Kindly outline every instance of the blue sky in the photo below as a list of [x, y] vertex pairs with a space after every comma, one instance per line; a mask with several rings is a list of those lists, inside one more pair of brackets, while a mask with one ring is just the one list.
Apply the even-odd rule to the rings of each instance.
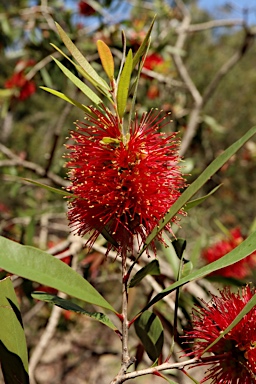
[[[197, 1], [201, 7], [206, 9], [212, 13], [217, 18], [223, 18], [227, 17], [238, 18], [243, 18], [244, 10], [248, 9], [248, 17], [247, 22], [250, 24], [256, 24], [256, 0], [202, 0]], [[219, 9], [226, 4], [231, 5], [231, 13], [226, 13]]]

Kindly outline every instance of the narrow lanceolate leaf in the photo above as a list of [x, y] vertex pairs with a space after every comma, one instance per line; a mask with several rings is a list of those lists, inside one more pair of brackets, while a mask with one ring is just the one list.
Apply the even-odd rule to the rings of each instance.
[[53, 44], [51, 44], [54, 48], [74, 66], [78, 72], [79, 73], [86, 79], [105, 96], [111, 101], [112, 101], [111, 97], [110, 96], [109, 91], [104, 88], [101, 87], [95, 80], [91, 78], [88, 74], [81, 66], [77, 64], [68, 56], [63, 52], [60, 48]]
[[139, 318], [135, 320], [134, 324], [136, 332], [142, 343], [149, 357], [152, 361], [156, 361], [156, 359], [160, 356], [162, 349], [164, 340], [162, 323], [157, 316], [153, 313], [149, 311], [145, 311]]
[[108, 85], [97, 73], [78, 49], [71, 40], [60, 26], [60, 25], [56, 23], [56, 25], [59, 35], [69, 51], [83, 69], [88, 75], [93, 80], [102, 88], [109, 90], [109, 86]]
[[48, 190], [48, 191], [56, 193], [66, 197], [77, 197], [72, 193], [70, 193], [62, 189], [58, 189], [44, 184], [40, 182], [26, 178], [20, 178], [23, 180], [30, 183], [35, 185], [41, 188]]
[[143, 309], [142, 312], [147, 309], [154, 304], [161, 300], [166, 296], [179, 287], [191, 281], [202, 278], [213, 272], [225, 267], [229, 266], [241, 260], [252, 253], [256, 250], [256, 231], [248, 236], [248, 238], [241, 243], [235, 248], [230, 252], [221, 258], [195, 271], [186, 276], [181, 278], [181, 279], [165, 289], [154, 297]]
[[220, 333], [219, 337], [214, 340], [204, 351], [203, 354], [209, 350], [213, 346], [222, 338], [232, 330], [244, 317], [250, 310], [256, 306], [256, 295], [254, 295], [244, 307], [241, 311], [232, 322], [225, 330]]
[[114, 60], [111, 51], [107, 45], [101, 40], [98, 40], [97, 43], [98, 52], [101, 60], [102, 65], [110, 81], [113, 81], [114, 77]]
[[12, 284], [10, 277], [0, 281], [0, 317], [1, 321], [0, 332], [0, 360], [4, 378], [4, 382], [8, 384], [14, 383], [29, 384], [28, 369], [28, 360], [27, 349], [24, 330], [16, 296]]
[[256, 133], [256, 125], [243, 136], [237, 141], [228, 148], [211, 163], [202, 173], [182, 194], [179, 198], [172, 206], [169, 210], [166, 216], [160, 221], [158, 226], [156, 226], [146, 240], [144, 246], [137, 257], [137, 260], [149, 245], [154, 238], [162, 231], [165, 226], [179, 211], [195, 194], [225, 163]]
[[40, 88], [54, 95], [67, 102], [68, 102], [73, 105], [79, 108], [85, 112], [88, 113], [90, 112], [89, 108], [73, 99], [62, 93], [53, 89], [47, 87], [41, 86], [40, 87]]
[[135, 55], [133, 59], [133, 62], [132, 69], [134, 69], [136, 65], [137, 65], [141, 58], [145, 53], [148, 47], [150, 37], [154, 24], [156, 16], [155, 16], [145, 37], [143, 41]]
[[33, 247], [21, 245], [15, 242], [0, 236], [0, 267], [6, 271], [47, 286], [52, 287], [69, 295], [89, 303], [96, 305], [114, 312], [116, 312], [112, 306], [108, 303], [92, 285], [80, 275], [67, 265], [64, 263], [45, 252]]
[[160, 273], [160, 269], [158, 260], [154, 260], [148, 264], [144, 267], [139, 270], [133, 277], [130, 282], [129, 287], [131, 288], [139, 284], [144, 277], [148, 275], [159, 275]]
[[209, 197], [217, 191], [222, 185], [223, 184], [220, 184], [209, 192], [208, 194], [201, 197], [197, 199], [189, 201], [190, 202], [186, 203], [185, 208], [184, 206], [185, 211], [187, 211], [197, 206], [202, 203]]
[[102, 103], [102, 101], [86, 84], [78, 78], [69, 70], [58, 60], [54, 58], [53, 59], [62, 71], [73, 83], [79, 89], [94, 103], [97, 104], [97, 105]]
[[129, 50], [125, 63], [124, 67], [122, 71], [118, 85], [117, 94], [117, 108], [120, 119], [122, 119], [123, 116], [125, 111], [127, 102], [129, 89], [132, 70], [132, 64], [133, 60], [132, 56], [132, 52], [133, 51]]
[[85, 310], [83, 308], [67, 299], [64, 299], [56, 295], [54, 295], [37, 291], [39, 292], [33, 292], [31, 296], [35, 299], [47, 302], [49, 302], [65, 310], [72, 311], [78, 313], [83, 314], [93, 319], [102, 323], [110, 328], [115, 331], [117, 331], [117, 328], [105, 314], [98, 312], [96, 312], [92, 313]]

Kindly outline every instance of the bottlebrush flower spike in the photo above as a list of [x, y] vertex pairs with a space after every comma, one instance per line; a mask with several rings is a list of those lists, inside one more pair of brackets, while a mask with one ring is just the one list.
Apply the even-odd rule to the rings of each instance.
[[8, 89], [16, 89], [18, 94], [14, 96], [16, 99], [22, 101], [28, 98], [36, 92], [36, 86], [34, 82], [30, 80], [27, 80], [25, 73], [26, 68], [28, 68], [32, 66], [36, 63], [34, 60], [30, 59], [31, 60], [22, 60], [18, 62], [15, 69], [15, 73], [5, 82], [5, 88]]
[[[203, 259], [209, 263], [219, 259], [228, 253], [239, 245], [245, 238], [242, 234], [240, 228], [235, 228], [230, 231], [230, 235], [229, 238], [221, 240], [207, 249], [203, 250], [202, 255]], [[212, 274], [216, 275], [220, 275], [226, 277], [239, 279], [243, 279], [251, 275], [253, 270], [256, 265], [256, 252], [254, 252], [245, 258], [238, 262], [230, 266], [221, 269]]]
[[[256, 383], [256, 307], [253, 307], [233, 329], [208, 350], [213, 356], [209, 357], [207, 361], [203, 361], [200, 365], [211, 364], [207, 372], [207, 376], [200, 382], [203, 383], [210, 379], [211, 384], [251, 384]], [[256, 289], [248, 286], [243, 288], [241, 293], [233, 293], [227, 288], [220, 292], [220, 297], [214, 295], [210, 303], [203, 302], [205, 308], [199, 308], [193, 313], [192, 324], [192, 330], [186, 333], [186, 338], [194, 340], [193, 352], [188, 355], [193, 354], [200, 359], [204, 351], [231, 323], [249, 301], [256, 294]]]
[[[167, 137], [159, 131], [160, 125], [167, 116], [162, 117], [152, 112], [143, 115], [140, 120], [136, 117], [129, 129], [129, 134], [123, 136], [120, 130], [118, 117], [106, 109], [104, 113], [90, 106], [91, 112], [96, 116], [88, 115], [85, 123], [77, 123], [78, 130], [71, 133], [72, 138], [76, 144], [66, 146], [71, 150], [67, 167], [71, 169], [69, 176], [71, 183], [69, 190], [76, 196], [70, 200], [68, 215], [71, 226], [78, 234], [82, 235], [93, 231], [88, 243], [92, 244], [104, 228], [116, 242], [118, 249], [132, 250], [134, 236], [139, 241], [139, 247], [180, 195], [179, 189], [185, 186], [185, 182], [181, 175], [178, 154], [179, 142], [174, 133]], [[165, 228], [170, 231], [170, 223]], [[162, 240], [161, 233], [157, 239]], [[177, 218], [172, 218], [175, 223]]]

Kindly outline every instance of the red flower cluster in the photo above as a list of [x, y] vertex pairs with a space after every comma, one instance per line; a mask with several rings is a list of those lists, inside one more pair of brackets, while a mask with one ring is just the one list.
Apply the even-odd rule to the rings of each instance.
[[[78, 131], [72, 132], [71, 136], [76, 143], [68, 146], [70, 151], [67, 167], [72, 168], [69, 175], [72, 184], [69, 189], [75, 196], [70, 202], [68, 216], [72, 227], [81, 235], [93, 231], [89, 240], [91, 245], [103, 230], [110, 235], [119, 249], [133, 249], [133, 237], [137, 238], [140, 246], [146, 238], [180, 195], [179, 189], [184, 187], [185, 183], [180, 171], [178, 154], [179, 142], [174, 133], [167, 137], [158, 132], [161, 123], [166, 117], [159, 118], [159, 114], [155, 115], [151, 112], [143, 115], [140, 121], [137, 116], [132, 124], [127, 135], [121, 135], [118, 117], [107, 110], [101, 111], [90, 107], [92, 114], [86, 117], [86, 123], [77, 124]], [[166, 229], [170, 231], [170, 224]], [[173, 218], [174, 223], [178, 218]], [[157, 239], [162, 239], [160, 234]]]
[[90, 16], [96, 13], [96, 10], [85, 1], [80, 1], [78, 4], [79, 12], [81, 15], [86, 16]]
[[250, 310], [236, 326], [207, 351], [213, 355], [210, 357], [202, 357], [205, 349], [228, 327], [249, 301], [254, 296], [256, 292], [255, 288], [252, 289], [248, 286], [242, 290], [242, 293], [231, 293], [229, 289], [220, 292], [221, 296], [213, 296], [210, 303], [203, 302], [205, 308], [198, 308], [193, 314], [193, 327], [192, 331], [187, 332], [186, 337], [194, 340], [193, 353], [195, 356], [202, 359], [202, 365], [209, 364], [213, 365], [207, 370], [207, 376], [200, 382], [202, 383], [210, 379], [212, 384], [251, 384], [256, 383], [256, 307]]
[[23, 61], [23, 60], [19, 62], [18, 62], [16, 66], [16, 71], [5, 83], [5, 88], [10, 89], [17, 89], [17, 95], [14, 96], [16, 99], [22, 101], [28, 98], [33, 94], [34, 94], [36, 90], [36, 86], [34, 82], [30, 80], [27, 80], [27, 79], [24, 72], [26, 68], [27, 68], [35, 64], [34, 60]]
[[155, 53], [148, 55], [145, 60], [144, 64], [144, 68], [151, 70], [155, 70], [157, 66], [163, 64], [164, 62], [164, 60], [161, 55], [157, 54], [158, 53]]
[[[202, 254], [203, 259], [210, 263], [221, 258], [239, 245], [245, 238], [241, 233], [240, 228], [236, 228], [230, 231], [230, 236], [228, 239], [222, 240], [218, 242], [212, 246], [204, 250]], [[230, 266], [220, 269], [212, 274], [217, 274], [222, 276], [231, 278], [242, 279], [246, 277], [251, 275], [253, 269], [256, 265], [256, 252], [254, 252], [248, 256], [240, 261]]]

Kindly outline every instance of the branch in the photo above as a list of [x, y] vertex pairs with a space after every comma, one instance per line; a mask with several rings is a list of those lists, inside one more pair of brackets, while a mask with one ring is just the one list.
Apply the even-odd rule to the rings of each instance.
[[[63, 309], [57, 306], [54, 306], [50, 317], [46, 327], [38, 343], [31, 356], [29, 363], [29, 368], [30, 378], [31, 384], [36, 384], [35, 377], [35, 370], [43, 354], [47, 348], [51, 339], [54, 334], [59, 321], [60, 316], [63, 311]], [[74, 240], [74, 246], [72, 242], [70, 246], [71, 252], [73, 257], [71, 267], [72, 269], [76, 270], [77, 264], [77, 255], [83, 247], [82, 241], [78, 243], [76, 237]], [[68, 296], [64, 293], [59, 291], [58, 295], [62, 298], [66, 298]]]
[[203, 108], [215, 92], [221, 81], [224, 77], [242, 58], [247, 52], [251, 45], [256, 33], [245, 29], [245, 36], [242, 45], [234, 55], [225, 63], [222, 66], [216, 74], [204, 92], [201, 100], [195, 101], [194, 107], [191, 111], [188, 122], [187, 127], [181, 142], [180, 156], [183, 156], [190, 144], [194, 136], [197, 129], [200, 118], [201, 112]]
[[[173, 53], [172, 56], [174, 63], [179, 74], [189, 91], [193, 99], [196, 104], [201, 104], [202, 98], [199, 92], [191, 78], [187, 70], [186, 66], [185, 66], [181, 57], [179, 54]], [[180, 1], [176, 1], [178, 7], [182, 10], [184, 17], [181, 23], [181, 26], [175, 31], [179, 34], [175, 45], [175, 49], [179, 52], [183, 49], [188, 33], [186, 32], [190, 25], [191, 17], [188, 11], [183, 2], [179, 0]]]
[[58, 52], [53, 52], [52, 54], [45, 57], [34, 65], [32, 69], [26, 74], [26, 78], [27, 80], [31, 80], [36, 74], [39, 71], [43, 68], [49, 63], [52, 61], [53, 61], [53, 57], [56, 58], [62, 57], [60, 56], [62, 55]]
[[[59, 321], [59, 319], [63, 310], [62, 308], [55, 306], [54, 305], [51, 315], [44, 332], [34, 350], [29, 363], [29, 368], [30, 380], [31, 384], [36, 384], [35, 377], [35, 370], [40, 360], [50, 341], [54, 334]], [[66, 299], [67, 295], [60, 292], [59, 296]]]
[[4, 160], [0, 161], [0, 167], [4, 167], [19, 166], [32, 171], [33, 172], [37, 175], [41, 177], [45, 177], [51, 181], [55, 184], [64, 187], [68, 186], [68, 182], [64, 180], [60, 177], [52, 172], [48, 172], [46, 173], [44, 168], [41, 166], [33, 162], [27, 161], [22, 159], [18, 156], [13, 153], [12, 151], [2, 144], [0, 142], [0, 151], [10, 158], [12, 160]]
[[187, 29], [187, 32], [200, 32], [204, 30], [221, 27], [227, 27], [240, 26], [244, 25], [244, 21], [241, 19], [232, 19], [234, 20], [228, 19], [224, 19], [220, 20], [212, 20], [207, 22], [195, 24], [190, 25]]
[[125, 374], [124, 375], [114, 379], [111, 383], [112, 384], [120, 384], [130, 379], [132, 379], [141, 376], [151, 374], [162, 371], [172, 369], [182, 369], [186, 366], [188, 365], [197, 364], [201, 362], [201, 360], [197, 358], [196, 358], [177, 363], [173, 363], [167, 362], [157, 366], [137, 371], [130, 372]]
[[251, 32], [246, 30], [245, 36], [242, 45], [236, 53], [225, 63], [223, 65], [216, 74], [206, 89], [203, 94], [203, 105], [205, 105], [208, 101], [217, 88], [220, 82], [227, 73], [238, 63], [247, 52], [251, 45], [255, 36], [255, 33], [251, 33]]

